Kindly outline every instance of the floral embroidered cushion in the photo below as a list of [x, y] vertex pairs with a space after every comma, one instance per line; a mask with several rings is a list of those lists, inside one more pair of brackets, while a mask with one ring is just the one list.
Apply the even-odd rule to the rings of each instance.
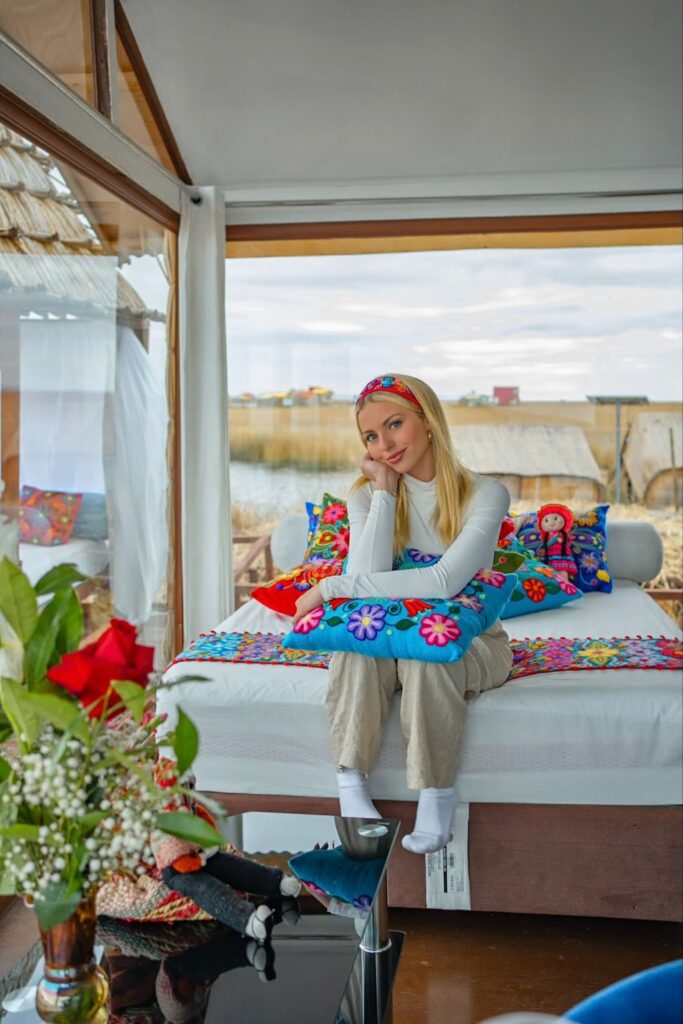
[[517, 577], [517, 583], [500, 618], [505, 619], [558, 607], [582, 597], [583, 593], [572, 583], [567, 581], [548, 566], [526, 553], [517, 542], [513, 542], [513, 546], [496, 548], [492, 569], [505, 573], [514, 573]]
[[381, 857], [364, 860], [351, 859], [339, 846], [332, 849], [320, 849], [303, 852], [291, 858], [288, 863], [292, 871], [301, 882], [325, 895], [334, 897], [361, 909], [370, 908], [385, 864], [385, 858]]
[[308, 556], [308, 552], [316, 534], [319, 522], [321, 510], [320, 504], [306, 501], [305, 505], [308, 521], [307, 546], [304, 561]]
[[348, 553], [350, 532], [347, 507], [345, 502], [325, 492], [320, 506], [319, 519], [316, 527], [305, 558], [305, 562], [335, 559], [345, 559]]
[[252, 590], [252, 598], [274, 611], [291, 616], [295, 614], [297, 601], [301, 595], [311, 588], [321, 580], [329, 576], [341, 575], [344, 563], [342, 559], [322, 560], [307, 562], [277, 576], [267, 583]]
[[64, 492], [44, 490], [25, 485], [21, 489], [21, 507], [26, 508], [36, 508], [46, 516], [52, 529], [53, 535], [51, 540], [47, 542], [51, 545], [60, 545], [68, 542], [72, 534], [83, 496], [79, 493]]
[[20, 542], [42, 546], [49, 546], [58, 545], [62, 543], [56, 535], [46, 514], [38, 508], [28, 507], [19, 507], [18, 516]]
[[465, 588], [452, 599], [428, 601], [417, 599], [335, 599], [317, 608], [299, 620], [294, 629], [283, 638], [283, 647], [305, 650], [349, 651], [376, 658], [399, 658], [433, 662], [455, 662], [463, 657], [474, 638], [489, 628], [500, 615], [516, 582], [516, 575], [481, 569]]
[[[603, 504], [584, 512], [576, 512], [569, 534], [570, 547], [578, 567], [578, 574], [574, 582], [579, 589], [584, 592], [598, 591], [612, 592], [613, 582], [607, 563], [606, 552], [607, 541], [606, 532], [606, 519], [609, 505]], [[535, 511], [515, 517], [517, 523], [516, 536], [519, 542], [537, 554], [541, 551], [542, 542]]]
[[[506, 606], [501, 614], [501, 620], [551, 609], [582, 598], [584, 593], [572, 583], [566, 580], [550, 567], [535, 559], [527, 558], [511, 570], [516, 575], [517, 581]], [[494, 567], [506, 571], [499, 560], [494, 560]], [[505, 550], [503, 556], [512, 557]]]

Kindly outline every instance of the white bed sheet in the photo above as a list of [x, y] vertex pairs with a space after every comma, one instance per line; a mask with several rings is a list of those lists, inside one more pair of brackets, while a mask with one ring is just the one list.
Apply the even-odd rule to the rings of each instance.
[[[673, 671], [633, 670], [592, 670], [540, 674], [519, 679], [480, 696], [469, 708], [457, 784], [461, 801], [490, 802], [613, 805], [667, 805], [683, 803], [681, 674]], [[201, 730], [201, 748], [196, 764], [198, 786], [211, 791], [334, 797], [336, 789], [324, 708], [327, 674], [325, 669], [216, 663], [182, 664], [171, 667], [164, 678], [173, 679], [191, 671], [207, 676], [209, 682], [175, 688], [162, 694], [161, 709], [171, 712], [179, 702]], [[508, 620], [503, 624], [512, 637], [680, 635], [673, 621], [633, 582], [617, 581], [613, 594], [593, 593], [564, 608]], [[378, 761], [369, 781], [372, 794], [378, 799], [417, 799], [405, 786], [405, 754], [395, 700]], [[222, 630], [281, 631], [289, 621], [251, 601], [217, 628]]]
[[22, 568], [32, 584], [53, 567], [63, 563], [74, 563], [79, 571], [87, 576], [94, 576], [104, 571], [109, 563], [109, 550], [107, 542], [81, 538], [56, 546], [47, 546], [28, 544], [19, 544], [19, 555]]

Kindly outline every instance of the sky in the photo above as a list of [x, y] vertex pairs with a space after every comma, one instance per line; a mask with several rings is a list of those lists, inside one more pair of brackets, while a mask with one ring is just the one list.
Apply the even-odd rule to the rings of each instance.
[[[519, 386], [522, 400], [584, 400], [587, 395], [644, 395], [652, 401], [681, 401], [683, 386], [682, 293], [683, 268], [681, 247], [651, 247], [533, 250], [480, 250], [370, 255], [244, 259], [226, 261], [226, 318], [230, 394], [318, 386], [331, 387], [337, 397], [353, 398], [371, 377], [389, 371], [410, 373], [426, 380], [443, 399], [456, 399], [472, 391], [489, 395], [494, 386]], [[165, 311], [166, 284], [155, 260], [144, 256], [122, 269], [150, 306]]]
[[354, 397], [369, 378], [386, 371], [405, 372], [426, 379], [443, 399], [456, 399], [469, 392], [490, 394], [494, 386], [519, 386], [522, 400], [583, 400], [589, 394], [645, 395], [652, 400], [682, 400], [682, 249], [673, 246], [550, 250], [489, 250], [234, 260], [226, 260], [226, 299], [230, 394], [320, 386], [332, 387], [338, 397]]

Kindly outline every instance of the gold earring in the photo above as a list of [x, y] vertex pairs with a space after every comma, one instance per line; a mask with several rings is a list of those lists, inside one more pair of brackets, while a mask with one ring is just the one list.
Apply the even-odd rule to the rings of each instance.
[[432, 443], [432, 433], [429, 429], [427, 432], [428, 440], [429, 443]]

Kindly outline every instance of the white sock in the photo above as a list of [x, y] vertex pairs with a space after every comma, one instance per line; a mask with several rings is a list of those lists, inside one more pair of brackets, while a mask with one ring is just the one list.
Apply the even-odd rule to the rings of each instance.
[[293, 876], [288, 874], [283, 874], [279, 885], [280, 894], [284, 896], [297, 897], [301, 890], [301, 884], [299, 880]]
[[245, 927], [245, 935], [260, 942], [265, 941], [269, 934], [272, 927], [272, 921], [269, 920], [273, 913], [272, 909], [265, 904], [260, 904], [250, 916]]
[[435, 788], [428, 788], [420, 791], [414, 831], [402, 839], [403, 847], [412, 852], [420, 854], [435, 852], [442, 848], [450, 839], [454, 812], [457, 799], [454, 788], [439, 789]]
[[363, 773], [352, 769], [343, 768], [337, 772], [337, 780], [339, 791], [341, 817], [381, 819], [381, 816], [372, 802], [367, 791], [367, 778]]

